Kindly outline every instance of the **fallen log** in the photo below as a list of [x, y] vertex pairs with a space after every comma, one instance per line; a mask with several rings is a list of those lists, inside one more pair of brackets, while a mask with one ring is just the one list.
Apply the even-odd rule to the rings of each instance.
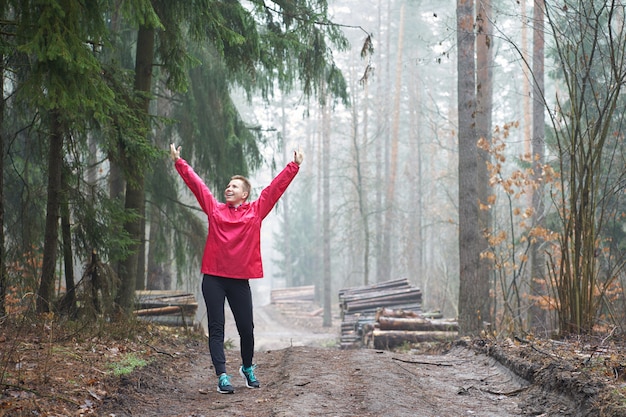
[[320, 316], [322, 315], [324, 310], [323, 307], [322, 307], [308, 313], [309, 316], [314, 317]]
[[358, 287], [348, 288], [339, 290], [339, 298], [359, 294], [367, 293], [384, 289], [403, 287], [409, 287], [410, 285], [407, 279], [403, 277], [403, 279], [392, 280], [374, 284]]
[[391, 349], [400, 346], [405, 343], [443, 342], [453, 340], [458, 336], [458, 332], [428, 331], [401, 331], [379, 330], [374, 330], [366, 336], [367, 345], [375, 349]]
[[273, 304], [286, 302], [303, 301], [313, 301], [315, 297], [315, 286], [311, 285], [310, 286], [290, 287], [279, 289], [273, 289], [271, 292], [271, 303]]
[[416, 317], [414, 318], [392, 317], [379, 317], [377, 321], [381, 330], [392, 330], [401, 331], [405, 330], [410, 331], [458, 331], [458, 323], [453, 321], [441, 320], [430, 320], [423, 318]]
[[367, 302], [375, 304], [377, 300], [396, 299], [416, 299], [421, 300], [422, 291], [418, 288], [412, 287], [408, 287], [404, 288], [397, 288], [384, 291], [379, 291], [367, 293], [355, 294], [341, 298], [343, 305], [351, 305], [354, 303], [362, 303]]
[[190, 306], [185, 309], [197, 309], [197, 303], [194, 295], [192, 294], [179, 291], [153, 290], [146, 290], [144, 291], [136, 291], [136, 298], [137, 296], [136, 306], [137, 310], [156, 308], [170, 306]]
[[419, 317], [418, 313], [412, 310], [397, 309], [389, 308], [379, 308], [376, 313], [376, 321], [381, 317], [395, 317], [400, 318], [415, 317]]
[[138, 300], [139, 303], [154, 304], [158, 303], [163, 304], [191, 304], [196, 302], [195, 296], [192, 294], [179, 294], [181, 295], [163, 296], [151, 296], [153, 297], [145, 296], [140, 296]]
[[422, 316], [426, 318], [433, 319], [441, 319], [443, 318], [443, 314], [442, 312], [437, 310], [438, 311], [434, 311], [422, 313]]
[[195, 309], [185, 308], [185, 306], [167, 306], [163, 307], [150, 308], [135, 310], [134, 313], [137, 316], [155, 316], [173, 314], [179, 314], [183, 313], [188, 312], [188, 313], [195, 312]]
[[376, 311], [378, 308], [383, 307], [395, 306], [397, 308], [401, 305], [407, 305], [411, 304], [416, 305], [421, 305], [421, 293], [419, 289], [414, 289], [412, 290], [405, 290], [388, 294], [373, 298], [357, 299], [343, 305], [342, 308], [344, 312], [351, 312], [367, 310], [371, 310]]
[[419, 317], [429, 319], [443, 319], [443, 314], [439, 311], [419, 312], [414, 310], [408, 309], [404, 309], [383, 307], [378, 309], [376, 313], [376, 320], [380, 317], [395, 317], [402, 318]]

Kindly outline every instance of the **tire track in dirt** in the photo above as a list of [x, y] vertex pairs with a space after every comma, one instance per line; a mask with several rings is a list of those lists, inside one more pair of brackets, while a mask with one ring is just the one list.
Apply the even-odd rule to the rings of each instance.
[[384, 351], [363, 350], [327, 352], [321, 348], [286, 348], [282, 368], [288, 369], [279, 387], [281, 391], [291, 393], [273, 404], [273, 416], [282, 417], [295, 416], [344, 416], [435, 417], [471, 415], [489, 417], [505, 417], [523, 415], [514, 396], [506, 394], [522, 392], [527, 384], [490, 358], [459, 348], [444, 356], [421, 356], [397, 354]]

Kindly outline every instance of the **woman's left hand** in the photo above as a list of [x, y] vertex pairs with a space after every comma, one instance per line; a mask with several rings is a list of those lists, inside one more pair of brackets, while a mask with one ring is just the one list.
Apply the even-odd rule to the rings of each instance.
[[298, 150], [294, 150], [294, 162], [298, 165], [300, 165], [302, 163], [304, 156], [300, 148], [296, 149]]

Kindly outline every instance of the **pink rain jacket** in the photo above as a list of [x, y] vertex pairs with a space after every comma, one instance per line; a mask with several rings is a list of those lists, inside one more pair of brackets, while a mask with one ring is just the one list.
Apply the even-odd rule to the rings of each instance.
[[290, 162], [261, 193], [256, 201], [244, 203], [237, 208], [217, 201], [203, 181], [193, 170], [183, 158], [176, 160], [175, 166], [179, 174], [197, 199], [203, 211], [208, 215], [208, 233], [202, 261], [201, 272], [205, 274], [238, 279], [263, 278], [263, 271], [260, 246], [260, 233], [262, 220], [267, 216], [298, 172], [300, 167], [294, 162]]

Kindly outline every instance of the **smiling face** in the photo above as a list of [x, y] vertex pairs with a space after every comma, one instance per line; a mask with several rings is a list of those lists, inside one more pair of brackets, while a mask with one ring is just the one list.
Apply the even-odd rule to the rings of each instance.
[[225, 199], [227, 203], [234, 206], [238, 206], [244, 202], [248, 198], [249, 194], [249, 187], [244, 179], [236, 177], [233, 177], [226, 188], [224, 192]]

